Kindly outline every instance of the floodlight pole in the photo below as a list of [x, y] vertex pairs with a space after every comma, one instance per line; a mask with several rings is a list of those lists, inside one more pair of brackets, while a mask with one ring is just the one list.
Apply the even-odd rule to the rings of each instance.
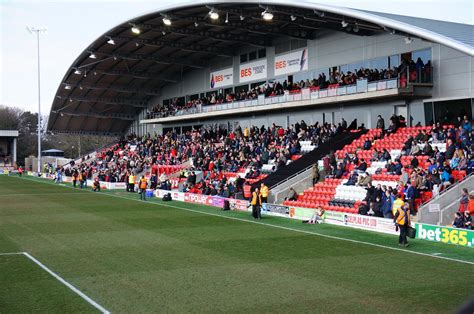
[[37, 72], [38, 80], [38, 124], [37, 128], [38, 142], [38, 149], [37, 168], [38, 166], [37, 172], [41, 174], [41, 104], [40, 106], [41, 100], [41, 89], [40, 66], [40, 36], [39, 36], [41, 32], [46, 32], [48, 28], [44, 27], [33, 27], [27, 26], [26, 28], [31, 34], [36, 33], [37, 41], [37, 62], [38, 74]]

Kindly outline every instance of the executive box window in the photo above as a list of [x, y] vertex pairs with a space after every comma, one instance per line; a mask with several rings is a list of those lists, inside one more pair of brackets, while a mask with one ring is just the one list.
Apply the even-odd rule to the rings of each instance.
[[232, 87], [224, 89], [224, 95], [232, 94], [233, 92], [233, 88]]
[[262, 50], [261, 48], [258, 52], [258, 57], [259, 59], [267, 57], [266, 56], [266, 50], [264, 47]]
[[400, 64], [400, 55], [393, 55], [389, 57], [389, 67], [392, 69], [396, 67], [398, 68]]
[[265, 84], [266, 82], [267, 81], [263, 81], [259, 82], [256, 82], [251, 84], [251, 89], [256, 88], [254, 87], [258, 87]]
[[382, 58], [378, 58], [370, 60], [370, 68], [373, 69], [383, 70], [388, 68], [389, 63], [387, 57], [380, 57]]
[[241, 54], [240, 57], [240, 63], [243, 63], [248, 61], [248, 54]]
[[426, 49], [414, 51], [412, 53], [412, 60], [416, 63], [419, 57], [423, 62], [425, 64], [429, 61], [431, 61], [432, 55], [430, 47], [429, 49]]
[[241, 92], [242, 91], [243, 91], [247, 92], [249, 89], [249, 88], [248, 84], [243, 85], [237, 86], [235, 88], [235, 93], [237, 94]]
[[252, 51], [254, 52], [250, 52], [248, 56], [248, 60], [250, 61], [258, 59], [257, 58], [257, 51]]
[[[455, 124], [458, 116], [462, 117], [466, 114], [472, 120], [472, 108], [471, 103], [472, 99], [468, 98], [466, 99], [458, 99], [454, 100], [433, 102], [434, 116], [436, 122], [440, 122], [443, 124]], [[426, 110], [425, 115], [426, 117]]]

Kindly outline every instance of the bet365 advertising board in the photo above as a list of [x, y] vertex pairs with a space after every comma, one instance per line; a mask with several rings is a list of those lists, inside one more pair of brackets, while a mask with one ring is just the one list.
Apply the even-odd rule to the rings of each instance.
[[438, 226], [426, 224], [416, 223], [415, 226], [417, 233], [416, 237], [419, 239], [456, 245], [474, 248], [474, 231], [472, 230]]

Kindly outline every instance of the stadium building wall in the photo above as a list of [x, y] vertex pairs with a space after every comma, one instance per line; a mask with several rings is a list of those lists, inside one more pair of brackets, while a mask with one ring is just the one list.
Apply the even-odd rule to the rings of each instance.
[[[408, 114], [413, 125], [419, 122], [423, 124], [431, 122], [434, 109], [430, 108], [438, 101], [452, 101], [454, 107], [457, 99], [469, 99], [471, 103], [471, 113], [474, 112], [474, 103], [472, 99], [474, 95], [474, 61], [472, 57], [439, 44], [435, 44], [416, 38], [411, 44], [406, 44], [403, 36], [387, 34], [372, 36], [356, 36], [343, 33], [330, 33], [315, 40], [309, 40], [304, 46], [308, 46], [308, 71], [326, 70], [331, 67], [357, 63], [374, 59], [416, 51], [430, 52], [433, 68], [433, 85], [430, 98], [420, 99], [365, 102], [348, 104], [335, 104], [329, 107], [298, 111], [293, 107], [289, 111], [251, 116], [228, 117], [216, 119], [210, 118], [205, 121], [195, 121], [191, 123], [181, 122], [162, 125], [158, 124], [145, 126], [135, 122], [131, 128], [140, 134], [146, 132], [155, 132], [160, 133], [164, 128], [213, 123], [223, 123], [239, 121], [241, 126], [250, 125], [268, 125], [272, 123], [287, 125], [303, 119], [307, 122], [312, 123], [317, 121], [339, 122], [342, 116], [349, 122], [355, 118], [368, 127], [375, 127], [378, 113], [387, 118], [392, 114], [399, 112]], [[243, 85], [238, 82], [239, 74], [240, 54], [259, 48], [244, 48], [233, 58], [212, 59], [210, 69], [194, 70], [184, 74], [180, 82], [165, 86], [161, 91], [161, 95], [150, 102], [149, 108], [167, 99], [211, 91], [209, 84], [211, 71], [233, 66], [234, 86]], [[283, 54], [291, 50], [291, 41], [287, 40], [287, 45], [284, 41], [276, 42], [274, 46], [266, 49], [267, 68], [267, 80], [276, 79], [282, 82], [287, 76], [275, 77], [272, 65], [274, 61], [276, 46]], [[292, 73], [296, 82], [303, 73]], [[303, 46], [299, 42], [298, 47]]]

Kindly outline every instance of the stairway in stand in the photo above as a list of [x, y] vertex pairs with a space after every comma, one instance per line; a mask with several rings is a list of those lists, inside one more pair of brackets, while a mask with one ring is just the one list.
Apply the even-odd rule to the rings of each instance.
[[321, 159], [330, 152], [340, 150], [346, 145], [359, 138], [361, 135], [366, 133], [366, 131], [360, 131], [356, 132], [346, 132], [339, 134], [332, 138], [327, 142], [322, 144], [317, 148], [298, 159], [272, 173], [262, 180], [255, 183], [253, 186], [259, 186], [262, 182], [270, 188], [318, 162]]

